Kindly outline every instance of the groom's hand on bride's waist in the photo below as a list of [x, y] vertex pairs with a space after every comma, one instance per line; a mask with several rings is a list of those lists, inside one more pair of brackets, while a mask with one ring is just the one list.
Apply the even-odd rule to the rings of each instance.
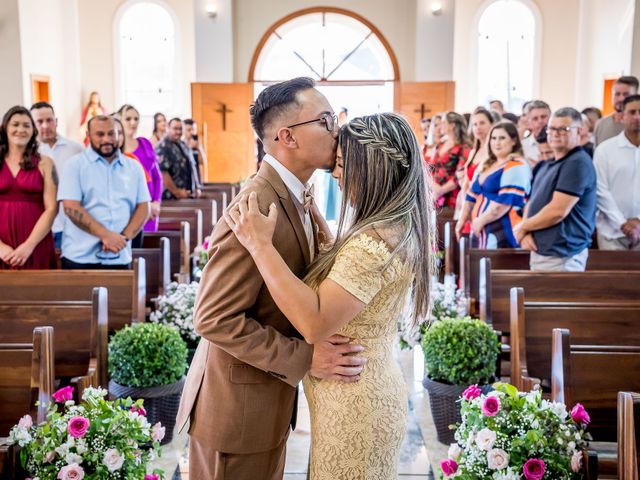
[[349, 343], [352, 339], [338, 335], [334, 335], [324, 341], [314, 344], [314, 351], [309, 375], [323, 379], [327, 379], [346, 382], [354, 382], [359, 380], [361, 373], [366, 362], [366, 358], [356, 355], [364, 350], [362, 346]]

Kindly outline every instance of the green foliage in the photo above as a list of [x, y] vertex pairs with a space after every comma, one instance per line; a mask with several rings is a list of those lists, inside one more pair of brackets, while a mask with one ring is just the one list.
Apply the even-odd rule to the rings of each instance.
[[184, 374], [187, 368], [187, 347], [177, 330], [160, 324], [150, 323], [139, 323], [118, 331], [111, 339], [109, 343], [109, 371], [112, 380], [121, 385], [132, 387], [148, 387], [164, 385], [178, 381]]
[[456, 385], [485, 384], [489, 383], [494, 375], [499, 351], [499, 341], [495, 332], [485, 322], [467, 317], [462, 318], [445, 318], [438, 322], [432, 323], [423, 336], [421, 343], [424, 353], [426, 370], [432, 380]]

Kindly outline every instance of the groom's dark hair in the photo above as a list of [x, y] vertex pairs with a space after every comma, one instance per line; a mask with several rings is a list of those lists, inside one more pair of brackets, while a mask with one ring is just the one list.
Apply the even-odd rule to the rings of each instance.
[[250, 108], [251, 124], [258, 137], [263, 141], [266, 127], [270, 125], [273, 121], [294, 107], [300, 107], [297, 97], [298, 92], [315, 87], [315, 81], [308, 77], [300, 77], [275, 84], [268, 87], [260, 93], [255, 101]]

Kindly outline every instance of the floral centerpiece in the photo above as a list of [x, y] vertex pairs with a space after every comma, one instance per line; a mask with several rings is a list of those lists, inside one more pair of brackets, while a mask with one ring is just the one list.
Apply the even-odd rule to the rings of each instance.
[[177, 329], [189, 348], [195, 348], [200, 338], [194, 329], [193, 320], [194, 306], [199, 283], [194, 282], [187, 284], [172, 282], [167, 288], [165, 294], [159, 297], [157, 301], [157, 309], [150, 314], [150, 318], [151, 322], [162, 324]]
[[206, 236], [204, 240], [202, 245], [199, 245], [194, 248], [193, 257], [193, 277], [199, 280], [202, 274], [202, 271], [205, 267], [208, 260], [208, 253], [210, 238], [210, 236]]
[[64, 387], [53, 394], [54, 401], [49, 403], [46, 422], [36, 426], [29, 415], [24, 416], [10, 432], [9, 442], [21, 446], [20, 457], [22, 466], [34, 480], [51, 480], [55, 479], [70, 480], [95, 480], [119, 478], [153, 480], [164, 478], [161, 470], [156, 469], [150, 472], [148, 465], [160, 454], [159, 443], [164, 436], [164, 428], [158, 423], [152, 426], [147, 420], [142, 400], [135, 402], [129, 398], [112, 401], [105, 400], [106, 390], [90, 387], [84, 390], [82, 401], [77, 405], [73, 400], [73, 387]]
[[582, 452], [591, 436], [584, 430], [590, 421], [589, 415], [581, 405], [577, 403], [569, 413], [564, 404], [542, 400], [540, 390], [524, 393], [519, 392], [512, 385], [499, 383], [494, 385], [495, 390], [484, 396], [476, 385], [469, 386], [462, 395], [461, 404], [462, 423], [458, 426], [455, 436], [456, 443], [451, 444], [448, 454], [449, 458], [440, 462], [440, 468], [444, 478], [455, 478], [473, 480], [505, 480], [580, 479], [582, 467]]

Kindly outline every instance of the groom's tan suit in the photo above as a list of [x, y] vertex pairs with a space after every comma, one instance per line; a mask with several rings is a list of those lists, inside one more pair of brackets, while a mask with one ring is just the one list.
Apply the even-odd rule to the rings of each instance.
[[[275, 304], [252, 258], [222, 218], [213, 230], [208, 263], [204, 270], [195, 307], [194, 324], [202, 338], [189, 370], [177, 419], [177, 428], [182, 429], [190, 417], [190, 478], [196, 480], [207, 479], [260, 480], [281, 477], [284, 464], [284, 448], [290, 425], [295, 426], [298, 383], [310, 368], [313, 348], [305, 342]], [[283, 181], [273, 167], [264, 161], [259, 172], [247, 182], [241, 193], [256, 191], [261, 211], [266, 214], [271, 203], [276, 203], [278, 215], [273, 244], [289, 267], [297, 276], [302, 276], [310, 260], [309, 248], [299, 211]]]

